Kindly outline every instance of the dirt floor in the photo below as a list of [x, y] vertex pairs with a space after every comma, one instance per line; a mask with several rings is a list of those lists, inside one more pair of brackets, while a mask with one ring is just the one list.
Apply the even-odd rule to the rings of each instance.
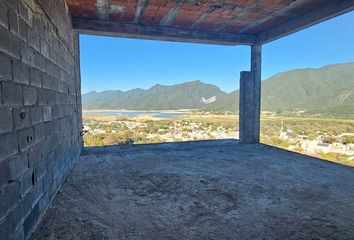
[[263, 239], [307, 239], [354, 239], [354, 168], [342, 166], [259, 144], [255, 145], [241, 145], [234, 141], [209, 141], [204, 142], [106, 147], [86, 149], [79, 162], [71, 172], [34, 233], [31, 239], [125, 239], [130, 240], [152, 239], [194, 239], [199, 240], [218, 239]]

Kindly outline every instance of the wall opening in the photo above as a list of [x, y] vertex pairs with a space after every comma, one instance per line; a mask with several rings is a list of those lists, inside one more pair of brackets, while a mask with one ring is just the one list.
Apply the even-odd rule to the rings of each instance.
[[[352, 44], [347, 44], [354, 41], [353, 31], [348, 31], [347, 27], [351, 25], [354, 13], [344, 15], [320, 24], [264, 46], [263, 64], [262, 99], [261, 141], [267, 144], [338, 163], [347, 165], [354, 166], [354, 65], [354, 50]], [[289, 46], [285, 52], [285, 46]]]
[[85, 146], [94, 146], [124, 144], [137, 144], [171, 142], [220, 139], [238, 139], [238, 127], [239, 81], [240, 71], [250, 69], [249, 47], [204, 45], [114, 38], [80, 35], [81, 56], [83, 121]]

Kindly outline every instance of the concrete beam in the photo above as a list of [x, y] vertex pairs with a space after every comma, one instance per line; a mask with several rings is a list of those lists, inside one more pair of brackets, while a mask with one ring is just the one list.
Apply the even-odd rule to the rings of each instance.
[[159, 26], [148, 26], [128, 23], [124, 24], [115, 22], [96, 20], [91, 20], [79, 18], [73, 18], [72, 21], [74, 30], [80, 33], [85, 34], [100, 35], [118, 37], [133, 38], [181, 42], [200, 43], [222, 45], [252, 45], [256, 43], [257, 39], [256, 35], [248, 34], [226, 33], [203, 32], [196, 30], [191, 30]]
[[354, 10], [354, 0], [336, 0], [334, 1], [328, 1], [329, 3], [324, 5], [321, 7], [311, 11], [299, 17], [295, 17], [288, 21], [284, 22], [277, 26], [273, 28], [260, 33], [259, 36], [259, 43], [264, 44], [275, 40], [306, 28], [324, 21], [343, 14]]
[[240, 81], [240, 95], [239, 118], [240, 142], [245, 144], [254, 143], [259, 143], [260, 139], [260, 104], [261, 82], [261, 45], [255, 45], [251, 47], [251, 71], [247, 72], [241, 72]]

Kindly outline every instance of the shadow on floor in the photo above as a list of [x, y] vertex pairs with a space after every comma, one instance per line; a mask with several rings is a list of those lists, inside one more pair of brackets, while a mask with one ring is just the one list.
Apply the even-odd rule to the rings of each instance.
[[148, 145], [133, 145], [90, 148], [85, 149], [78, 163], [71, 172], [34, 233], [31, 239], [204, 239], [354, 239], [354, 203], [354, 169], [260, 144], [243, 145], [233, 140], [171, 143]]

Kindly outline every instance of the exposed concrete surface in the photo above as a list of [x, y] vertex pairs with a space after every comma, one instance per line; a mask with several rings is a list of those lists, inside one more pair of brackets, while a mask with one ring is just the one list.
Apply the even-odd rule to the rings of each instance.
[[31, 239], [227, 239], [354, 239], [354, 169], [262, 145], [240, 145], [234, 141], [213, 141], [209, 142], [179, 143], [152, 145], [137, 145], [87, 149], [72, 171], [33, 235]]

